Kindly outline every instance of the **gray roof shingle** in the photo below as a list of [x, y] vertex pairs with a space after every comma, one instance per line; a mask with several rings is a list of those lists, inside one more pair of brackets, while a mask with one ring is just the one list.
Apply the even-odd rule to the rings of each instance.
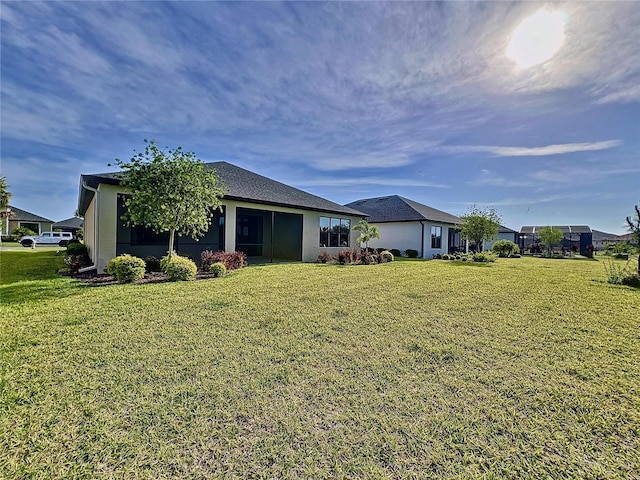
[[[227, 189], [224, 198], [261, 204], [304, 209], [332, 213], [364, 217], [364, 213], [325, 199], [255, 173], [224, 161], [219, 162], [205, 163], [206, 167], [214, 170]], [[81, 175], [81, 183], [85, 182], [95, 189], [99, 183], [104, 183], [116, 185], [120, 183], [117, 173], [103, 173], [105, 174]], [[91, 194], [81, 186], [79, 205], [79, 211], [81, 215], [85, 213], [91, 199]]]
[[455, 224], [460, 224], [460, 218], [451, 214], [444, 212], [397, 195], [371, 198], [357, 200], [346, 205], [346, 206], [363, 212], [368, 215], [368, 221], [372, 223], [397, 222], [418, 221], [425, 220], [444, 223]]
[[9, 205], [8, 208], [10, 208], [13, 215], [11, 216], [10, 220], [15, 221], [40, 222], [48, 222], [53, 223], [53, 220], [48, 219], [13, 206]]

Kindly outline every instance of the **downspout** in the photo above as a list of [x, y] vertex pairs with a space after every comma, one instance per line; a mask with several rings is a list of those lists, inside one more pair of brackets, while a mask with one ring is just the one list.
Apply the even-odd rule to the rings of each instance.
[[422, 220], [420, 220], [421, 228], [421, 251], [420, 258], [423, 258], [424, 260], [424, 228], [425, 226]]
[[98, 250], [97, 246], [98, 232], [98, 215], [97, 217], [99, 203], [99, 199], [98, 190], [88, 185], [84, 179], [82, 182], [82, 187], [94, 193], [96, 200], [94, 204], [94, 213], [93, 217], [94, 221], [93, 243], [94, 247], [94, 252], [93, 264], [90, 266], [82, 268], [78, 270], [81, 274], [82, 273], [98, 268], [96, 266], [96, 262]]

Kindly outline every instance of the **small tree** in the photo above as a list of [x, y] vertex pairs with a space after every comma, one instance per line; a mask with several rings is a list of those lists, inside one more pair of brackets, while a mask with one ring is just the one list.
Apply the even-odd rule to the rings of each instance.
[[547, 226], [542, 229], [538, 232], [538, 235], [542, 244], [546, 247], [548, 254], [551, 255], [552, 247], [560, 242], [564, 236], [561, 230], [555, 229], [551, 226]]
[[380, 235], [379, 230], [377, 226], [371, 225], [365, 220], [361, 220], [352, 228], [356, 231], [360, 232], [360, 236], [355, 240], [360, 244], [365, 242], [365, 247], [368, 252], [368, 245], [370, 240], [374, 238], [379, 239]]
[[145, 140], [146, 146], [144, 152], [135, 153], [127, 163], [117, 158], [115, 162], [123, 171], [118, 175], [122, 180], [122, 185], [132, 192], [124, 201], [127, 210], [123, 218], [129, 225], [138, 225], [150, 228], [156, 233], [169, 232], [168, 256], [173, 255], [175, 234], [188, 235], [195, 239], [205, 234], [208, 230], [215, 210], [221, 208], [221, 199], [225, 192], [215, 172], [206, 168], [203, 162], [192, 152], [186, 152], [181, 148], [161, 150], [154, 142]]
[[626, 217], [626, 221], [628, 225], [629, 230], [633, 235], [636, 247], [638, 248], [639, 255], [638, 260], [638, 267], [637, 274], [640, 279], [640, 204], [635, 206], [634, 205], [635, 213], [635, 219], [631, 216]]
[[481, 244], [485, 241], [489, 241], [496, 237], [499, 231], [501, 219], [500, 215], [492, 207], [484, 210], [478, 208], [474, 205], [468, 212], [460, 216], [461, 220], [460, 231], [461, 238], [465, 239], [475, 244], [478, 251], [482, 251]]

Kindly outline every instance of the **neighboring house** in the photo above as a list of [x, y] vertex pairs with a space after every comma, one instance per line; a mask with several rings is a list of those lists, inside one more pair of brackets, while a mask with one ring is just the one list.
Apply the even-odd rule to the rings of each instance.
[[[585, 225], [563, 225], [561, 226], [551, 226], [552, 228], [557, 229], [563, 232], [564, 237], [561, 242], [561, 246], [569, 250], [574, 250], [579, 251], [582, 256], [590, 256], [589, 245], [593, 248], [592, 239], [593, 234], [591, 228]], [[540, 242], [538, 232], [547, 226], [542, 225], [540, 226], [522, 226], [519, 233], [520, 245], [524, 245], [525, 250]]]
[[53, 225], [54, 230], [60, 230], [66, 232], [70, 232], [76, 235], [79, 230], [83, 229], [83, 219], [79, 217], [73, 217], [68, 219], [57, 222], [56, 221]]
[[[247, 256], [256, 258], [260, 261], [315, 261], [321, 250], [335, 255], [341, 249], [355, 246], [358, 233], [351, 228], [366, 215], [360, 212], [246, 170], [226, 162], [205, 164], [214, 170], [228, 190], [222, 201], [224, 211], [215, 213], [209, 232], [197, 241], [188, 236], [176, 237], [176, 251], [180, 254], [193, 256], [198, 261], [203, 250], [243, 251]], [[104, 270], [109, 260], [120, 254], [129, 253], [143, 258], [150, 255], [160, 258], [165, 255], [168, 244], [168, 234], [156, 234], [144, 227], [127, 227], [121, 218], [125, 211], [123, 199], [128, 193], [113, 172], [103, 174], [81, 175], [78, 212], [84, 217], [84, 240], [91, 258], [99, 273]]]
[[483, 244], [483, 250], [490, 250], [496, 241], [501, 240], [508, 240], [520, 245], [518, 242], [519, 238], [518, 232], [507, 227], [500, 225], [500, 227], [497, 235], [494, 239]]
[[441, 254], [453, 251], [461, 246], [459, 233], [457, 229], [460, 219], [455, 216], [397, 195], [363, 199], [349, 203], [345, 206], [367, 213], [367, 222], [377, 226], [380, 232], [380, 240], [374, 239], [369, 242], [370, 247], [374, 248], [381, 247], [389, 249], [397, 249], [403, 252], [408, 249], [418, 250], [418, 256], [422, 258], [430, 258], [435, 254]]
[[[43, 232], [52, 231], [53, 220], [48, 219], [13, 206], [7, 206], [11, 211], [7, 229], [3, 228], [3, 234], [9, 234], [18, 228], [23, 227], [28, 228], [38, 234]], [[6, 221], [3, 220], [2, 225], [6, 227]]]
[[617, 235], [613, 234], [596, 230], [592, 230], [592, 243], [595, 249], [600, 250], [600, 251], [605, 249], [608, 243], [612, 243], [611, 238]]

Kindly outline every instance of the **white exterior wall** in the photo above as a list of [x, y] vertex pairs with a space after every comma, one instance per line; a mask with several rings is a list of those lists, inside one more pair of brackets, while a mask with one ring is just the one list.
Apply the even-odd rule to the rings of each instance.
[[414, 249], [418, 251], [419, 256], [421, 252], [421, 225], [417, 222], [390, 222], [386, 223], [370, 223], [378, 227], [380, 234], [380, 239], [372, 239], [368, 245], [372, 248], [398, 249], [402, 253], [408, 249]]
[[[435, 254], [441, 254], [448, 253], [448, 228], [454, 228], [454, 224], [449, 224], [424, 221], [421, 223], [417, 221], [413, 222], [399, 222], [371, 223], [377, 226], [380, 232], [380, 239], [375, 239], [369, 242], [370, 247], [375, 248], [398, 249], [404, 254], [404, 250], [413, 249], [418, 251], [418, 257], [423, 253], [423, 258], [431, 258]], [[431, 226], [440, 226], [442, 229], [441, 248], [431, 248]], [[421, 245], [423, 234], [423, 226], [424, 228], [424, 245]]]

